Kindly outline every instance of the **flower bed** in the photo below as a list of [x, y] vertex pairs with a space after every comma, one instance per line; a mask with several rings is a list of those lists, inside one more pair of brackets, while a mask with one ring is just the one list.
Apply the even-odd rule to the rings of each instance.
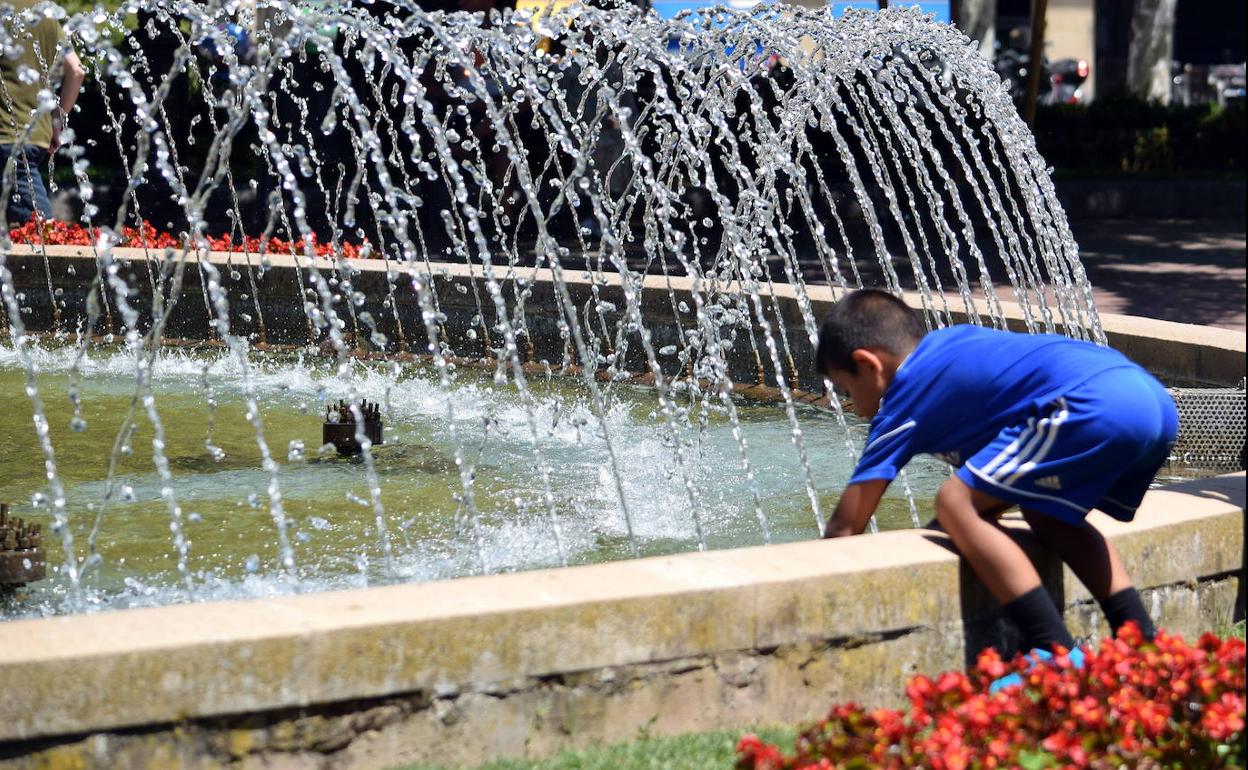
[[[92, 246], [98, 242], [100, 229], [54, 220], [42, 220], [36, 217], [25, 224], [9, 230], [9, 238], [15, 244], [34, 246], [68, 245], [79, 246]], [[203, 241], [212, 252], [281, 253], [304, 254], [304, 239], [292, 242], [273, 237], [266, 239], [248, 236], [237, 242], [232, 236], [206, 237]], [[124, 226], [118, 234], [118, 246], [160, 249], [169, 248], [178, 249], [184, 245], [182, 238], [157, 229], [145, 220], [137, 228]], [[335, 255], [346, 258], [359, 258], [367, 248], [345, 242], [338, 244], [320, 243], [313, 238], [309, 242], [316, 256], [329, 257]]]
[[[738, 745], [738, 770], [821, 770], [869, 768], [930, 768], [937, 770], [992, 768], [1244, 768], [1245, 642], [1206, 634], [1194, 645], [1162, 631], [1154, 642], [1144, 642], [1130, 625], [1115, 639], [1106, 639], [1081, 668], [1074, 668], [1065, 654], [1029, 670], [1021, 656], [1008, 665], [992, 650], [985, 651], [971, 671], [914, 677], [907, 686], [910, 710], [867, 709], [852, 703], [834, 706], [826, 718], [800, 732], [791, 756], [749, 734]], [[1013, 669], [1022, 672], [1023, 683], [991, 695], [988, 685]]]

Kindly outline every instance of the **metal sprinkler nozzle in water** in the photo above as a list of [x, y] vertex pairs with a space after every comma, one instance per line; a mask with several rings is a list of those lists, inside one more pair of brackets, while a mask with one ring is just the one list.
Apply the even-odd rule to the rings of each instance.
[[321, 444], [332, 443], [339, 456], [350, 456], [359, 455], [363, 450], [358, 438], [357, 428], [362, 430], [363, 435], [374, 447], [384, 444], [382, 419], [380, 405], [363, 399], [358, 406], [358, 413], [362, 418], [362, 424], [357, 425], [356, 412], [345, 400], [340, 400], [326, 408]]
[[8, 504], [0, 503], [0, 589], [17, 587], [45, 578], [46, 562], [42, 541], [42, 528], [40, 524], [26, 523], [23, 519], [10, 516]]

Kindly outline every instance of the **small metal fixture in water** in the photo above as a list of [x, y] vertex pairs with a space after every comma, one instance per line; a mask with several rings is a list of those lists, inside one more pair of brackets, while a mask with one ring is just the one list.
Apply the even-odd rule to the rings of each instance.
[[380, 404], [363, 400], [357, 409], [353, 409], [346, 401], [340, 400], [335, 404], [327, 407], [322, 436], [322, 444], [333, 444], [339, 456], [350, 456], [359, 455], [363, 450], [357, 438], [357, 413], [362, 419], [363, 435], [370, 441], [372, 446], [378, 446], [384, 443]]
[[20, 518], [10, 518], [8, 504], [0, 504], [0, 591], [12, 587], [16, 587], [45, 578], [46, 561], [42, 545], [41, 524], [27, 524]]

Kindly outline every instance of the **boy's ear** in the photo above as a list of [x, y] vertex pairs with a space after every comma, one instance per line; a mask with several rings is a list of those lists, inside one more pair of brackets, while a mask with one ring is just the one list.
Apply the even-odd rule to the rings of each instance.
[[884, 368], [884, 364], [881, 358], [875, 352], [868, 348], [861, 348], [851, 351], [851, 357], [861, 372], [864, 366], [871, 372], [881, 372]]

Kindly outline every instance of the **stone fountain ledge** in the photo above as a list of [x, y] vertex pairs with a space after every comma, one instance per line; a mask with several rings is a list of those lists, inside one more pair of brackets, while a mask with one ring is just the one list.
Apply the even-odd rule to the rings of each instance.
[[[1131, 316], [1106, 314], [1100, 316], [1110, 345], [1160, 376], [1188, 382], [1224, 385], [1234, 385], [1246, 375], [1246, 339], [1242, 332]], [[33, 247], [16, 245], [5, 258], [19, 288], [30, 295], [46, 294], [50, 274], [53, 287], [80, 290], [79, 304], [95, 276], [95, 256], [91, 247], [65, 246]], [[651, 275], [644, 278], [641, 312], [647, 317], [671, 318], [673, 301], [687, 300], [695, 282], [692, 278]], [[306, 270], [311, 260], [286, 254], [269, 254], [270, 268], [260, 282], [262, 297], [284, 302], [298, 293], [294, 269]], [[556, 306], [551, 269], [495, 267], [495, 277], [505, 282], [521, 278], [535, 286], [526, 311], [534, 318]], [[340, 262], [359, 272], [357, 287], [371, 297], [386, 297], [386, 270], [405, 272], [405, 264], [374, 259], [360, 259]], [[807, 347], [796, 287], [778, 283], [773, 289], [797, 356]], [[481, 280], [482, 266], [457, 263], [430, 263], [435, 274], [456, 281]], [[563, 277], [575, 302], [589, 301], [591, 283], [581, 267], [564, 267]], [[820, 320], [835, 299], [832, 288], [825, 286], [804, 287], [815, 318]], [[181, 302], [203, 314], [197, 271], [188, 269]], [[206, 257], [215, 265], [238, 267], [260, 264], [257, 254], [213, 253]], [[112, 253], [119, 262], [139, 262], [162, 255], [160, 251], [118, 247]], [[440, 294], [444, 309], [455, 307], [474, 314], [473, 297], [443, 290]], [[621, 304], [620, 277], [618, 273], [603, 273], [607, 285], [599, 287], [602, 298]], [[1023, 329], [1023, 314], [1018, 303], [1001, 301], [1002, 310], [1011, 328]], [[396, 300], [402, 309], [414, 305], [410, 281], [396, 282]], [[226, 280], [232, 296], [248, 292], [249, 281], [245, 276], [237, 282]], [[328, 274], [336, 269], [333, 261], [316, 258], [316, 268]], [[987, 301], [974, 299], [977, 312], [988, 316]], [[922, 306], [918, 294], [908, 294], [907, 301], [914, 307]], [[964, 311], [952, 310], [956, 321], [967, 320]], [[204, 338], [210, 336], [205, 329], [185, 336]], [[146, 287], [148, 278], [140, 273], [133, 280]], [[286, 319], [287, 324], [303, 325], [301, 311], [298, 319]], [[381, 319], [390, 312], [377, 309], [373, 314]], [[962, 304], [956, 296], [950, 300], [951, 309]], [[772, 295], [764, 288], [764, 300], [769, 306]], [[191, 252], [187, 261], [198, 262], [199, 255]], [[231, 302], [245, 309], [246, 303], [236, 299]], [[805, 387], [817, 389], [818, 383], [808, 382]], [[418, 264], [416, 270], [423, 272], [426, 265]]]
[[[835, 699], [895, 705], [908, 675], [958, 668], [982, 644], [1002, 644], [998, 608], [935, 532], [909, 530], [853, 538], [660, 557], [597, 565], [249, 601], [198, 604], [0, 623], [0, 768], [383, 768], [420, 760], [474, 764], [490, 757], [545, 755], [560, 748], [631, 739], [641, 731], [658, 734], [814, 719]], [[1094, 512], [1092, 521], [1115, 542], [1161, 625], [1190, 637], [1243, 616], [1245, 475], [1237, 473], [1151, 491], [1131, 526]], [[1095, 605], [1067, 568], [1034, 548], [1024, 524], [1014, 524], [1077, 635], [1104, 631]]]

